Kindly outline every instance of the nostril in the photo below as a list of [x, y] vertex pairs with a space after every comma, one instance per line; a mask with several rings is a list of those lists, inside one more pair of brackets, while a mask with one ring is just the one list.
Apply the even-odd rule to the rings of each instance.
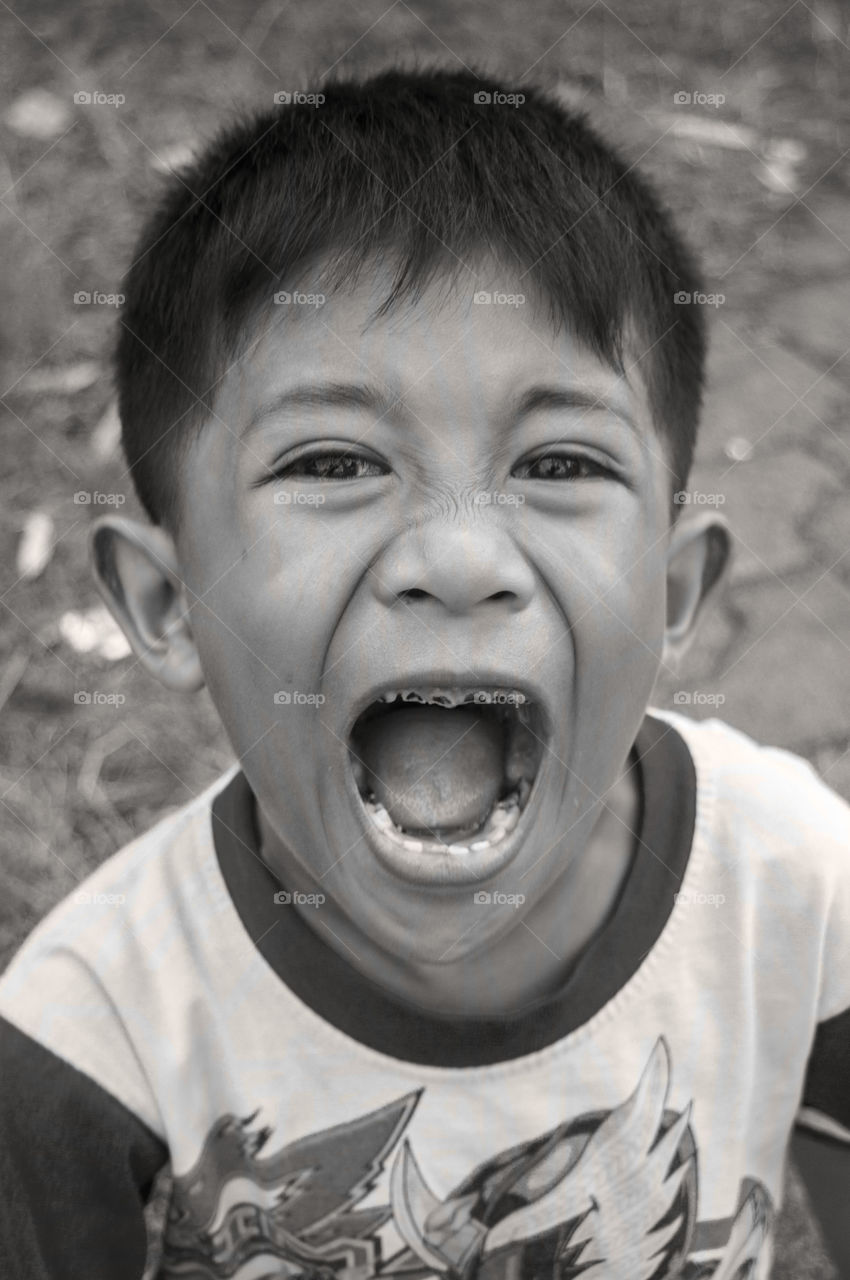
[[[430, 593], [426, 590], [421, 588], [408, 588], [399, 593], [401, 597], [408, 599], [420, 599], [429, 597]], [[515, 593], [506, 589], [494, 593], [488, 596], [487, 599], [496, 601], [510, 599], [514, 597]]]

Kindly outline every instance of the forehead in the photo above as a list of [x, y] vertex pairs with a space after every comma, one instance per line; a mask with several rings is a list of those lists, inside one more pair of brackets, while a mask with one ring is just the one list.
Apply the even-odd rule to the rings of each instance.
[[488, 261], [474, 270], [460, 270], [452, 280], [439, 276], [418, 296], [403, 299], [386, 314], [373, 317], [390, 292], [393, 274], [386, 265], [365, 268], [353, 286], [325, 294], [320, 271], [304, 276], [263, 309], [248, 348], [221, 384], [243, 424], [255, 418], [276, 395], [306, 384], [362, 382], [383, 389], [387, 398], [434, 405], [434, 396], [457, 412], [495, 418], [518, 400], [524, 389], [543, 383], [573, 388], [604, 399], [642, 428], [650, 426], [645, 387], [637, 370], [618, 372], [580, 344], [567, 329], [555, 330], [547, 301], [534, 293], [530, 280]]

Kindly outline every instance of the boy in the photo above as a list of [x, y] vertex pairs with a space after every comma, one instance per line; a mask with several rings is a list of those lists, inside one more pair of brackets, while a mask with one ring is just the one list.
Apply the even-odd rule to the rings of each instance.
[[700, 287], [693, 264], [653, 194], [576, 117], [527, 85], [514, 91], [474, 73], [390, 71], [365, 83], [342, 82], [229, 129], [170, 187], [129, 271], [117, 364], [125, 452], [151, 525], [105, 517], [92, 535], [97, 580], [142, 663], [173, 691], [209, 688], [240, 762], [219, 783], [107, 862], [36, 929], [3, 978], [3, 1237], [10, 1276], [131, 1280], [146, 1271], [145, 1200], [163, 1167], [174, 1179], [161, 1253], [146, 1272], [168, 1277], [513, 1278], [592, 1276], [623, 1280], [767, 1277], [789, 1134], [802, 1123], [836, 1209], [847, 1205], [850, 1132], [850, 811], [802, 761], [714, 722], [646, 710], [659, 667], [678, 663], [727, 560], [728, 533], [712, 513], [675, 521], [693, 450], [705, 347], [700, 310], [675, 305], [674, 294]]

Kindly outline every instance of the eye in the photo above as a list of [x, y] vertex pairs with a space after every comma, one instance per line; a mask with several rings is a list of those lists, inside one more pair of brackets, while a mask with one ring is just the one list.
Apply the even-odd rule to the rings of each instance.
[[388, 469], [384, 464], [366, 456], [341, 450], [327, 450], [306, 453], [286, 462], [274, 469], [272, 473], [275, 478], [298, 478], [335, 481], [356, 479], [387, 474]]
[[573, 453], [545, 453], [525, 462], [519, 463], [513, 473], [517, 478], [526, 479], [562, 480], [566, 481], [613, 476], [613, 470], [597, 460], [586, 455]]

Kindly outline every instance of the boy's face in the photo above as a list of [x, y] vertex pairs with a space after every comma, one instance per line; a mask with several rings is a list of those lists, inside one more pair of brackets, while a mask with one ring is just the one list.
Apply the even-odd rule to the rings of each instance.
[[[204, 677], [256, 797], [278, 861], [295, 886], [323, 891], [373, 943], [425, 963], [481, 952], [519, 924], [586, 848], [604, 797], [621, 773], [652, 691], [664, 642], [672, 477], [637, 372], [621, 377], [532, 310], [529, 286], [494, 267], [476, 286], [494, 296], [489, 304], [439, 288], [366, 327], [368, 315], [387, 293], [389, 277], [380, 273], [318, 307], [304, 300], [278, 306], [252, 350], [223, 378], [214, 416], [193, 445], [181, 474], [183, 524], [175, 546]], [[437, 686], [462, 696], [507, 698], [504, 723], [480, 700], [461, 710], [405, 706], [357, 719], [384, 692], [406, 688], [432, 699]], [[479, 818], [512, 790], [526, 799], [514, 830], [481, 839]], [[524, 897], [521, 908], [484, 909], [474, 895], [481, 890]], [[376, 796], [409, 834], [398, 834], [360, 793]], [[531, 708], [524, 729], [514, 708], [523, 697]]]

